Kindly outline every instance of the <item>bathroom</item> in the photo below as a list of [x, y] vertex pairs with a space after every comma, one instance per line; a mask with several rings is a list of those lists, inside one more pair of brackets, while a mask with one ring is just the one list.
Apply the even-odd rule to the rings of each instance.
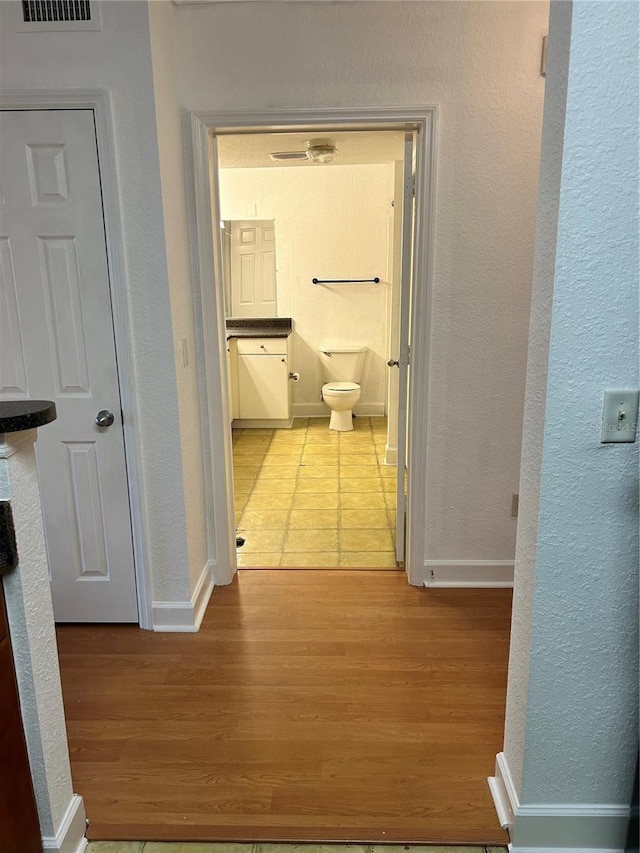
[[[282, 349], [287, 362], [290, 419], [246, 421], [236, 408], [233, 426], [236, 517], [239, 567], [282, 566], [396, 568], [395, 535], [397, 415], [397, 371], [386, 365], [394, 353], [400, 286], [400, 217], [393, 214], [401, 208], [404, 134], [397, 132], [349, 132], [331, 133], [328, 143], [336, 149], [326, 162], [315, 162], [305, 155], [310, 136], [301, 133], [228, 135], [217, 137], [222, 244], [231, 252], [231, 231], [239, 225], [261, 225], [275, 245], [275, 291], [270, 305], [240, 308], [233, 294], [234, 266], [224, 250], [226, 316], [254, 316], [292, 318], [292, 331]], [[334, 351], [334, 364], [344, 348], [362, 348], [364, 357], [353, 421], [340, 411], [341, 430], [329, 430], [329, 410], [322, 398], [324, 352]], [[237, 388], [236, 350], [229, 362], [230, 386]], [[286, 154], [284, 163], [268, 156], [276, 151]]]

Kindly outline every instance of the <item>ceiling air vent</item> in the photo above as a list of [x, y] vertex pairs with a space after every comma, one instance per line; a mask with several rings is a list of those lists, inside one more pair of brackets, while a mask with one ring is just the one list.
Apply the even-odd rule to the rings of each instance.
[[303, 161], [308, 159], [306, 151], [287, 151], [283, 152], [279, 152], [269, 153], [269, 157], [274, 161], [278, 162], [287, 161]]
[[21, 32], [45, 31], [49, 32], [54, 31], [102, 30], [101, 22], [100, 5], [99, 0], [22, 0], [21, 3], [10, 4], [15, 11], [14, 31]]
[[24, 22], [30, 23], [37, 22], [80, 21], [91, 21], [91, 5], [90, 0], [23, 0], [22, 5]]

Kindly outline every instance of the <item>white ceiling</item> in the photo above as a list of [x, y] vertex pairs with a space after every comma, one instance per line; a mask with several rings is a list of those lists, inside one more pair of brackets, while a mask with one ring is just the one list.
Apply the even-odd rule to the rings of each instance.
[[221, 135], [217, 137], [220, 168], [290, 167], [327, 168], [327, 164], [317, 164], [308, 160], [281, 162], [274, 162], [269, 157], [269, 152], [296, 151], [305, 151], [311, 139], [330, 140], [337, 146], [338, 152], [331, 165], [355, 165], [387, 163], [403, 159], [404, 132], [395, 131], [357, 131], [323, 132], [274, 133], [230, 135]]

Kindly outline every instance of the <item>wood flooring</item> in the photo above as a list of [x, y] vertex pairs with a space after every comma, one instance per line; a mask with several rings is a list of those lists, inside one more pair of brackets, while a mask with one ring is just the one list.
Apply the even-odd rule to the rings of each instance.
[[502, 746], [510, 616], [510, 590], [429, 590], [409, 587], [401, 572], [296, 571], [242, 571], [231, 586], [216, 588], [199, 634], [150, 633], [131, 626], [63, 626], [57, 631], [75, 791], [84, 796], [90, 821], [90, 839], [400, 842], [454, 844], [505, 844], [485, 781]]

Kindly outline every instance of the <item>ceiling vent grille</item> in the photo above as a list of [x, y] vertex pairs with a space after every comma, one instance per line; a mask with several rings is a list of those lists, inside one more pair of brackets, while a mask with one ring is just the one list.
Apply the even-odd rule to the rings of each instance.
[[90, 0], [23, 0], [22, 4], [23, 14], [24, 23], [49, 22], [87, 22], [92, 20]]
[[285, 152], [277, 152], [269, 153], [270, 159], [277, 162], [288, 161], [307, 161], [307, 151], [287, 151]]

